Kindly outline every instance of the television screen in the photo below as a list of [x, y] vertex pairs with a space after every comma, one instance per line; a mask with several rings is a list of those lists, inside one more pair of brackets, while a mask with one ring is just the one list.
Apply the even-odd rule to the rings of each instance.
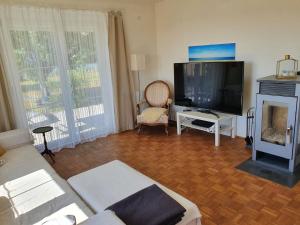
[[175, 105], [214, 110], [238, 115], [242, 115], [243, 97], [244, 64], [242, 61], [229, 61], [226, 62], [203, 62], [181, 63], [174, 63], [174, 71]]

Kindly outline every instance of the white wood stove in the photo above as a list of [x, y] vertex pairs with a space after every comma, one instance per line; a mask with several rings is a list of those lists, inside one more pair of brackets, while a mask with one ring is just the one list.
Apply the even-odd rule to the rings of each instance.
[[255, 131], [252, 158], [254, 160], [273, 167], [277, 169], [286, 171], [293, 172], [300, 162], [300, 134], [299, 130], [300, 102], [300, 76], [293, 80], [279, 80], [274, 77], [276, 76], [270, 76], [256, 80], [258, 83], [258, 92], [256, 96]]

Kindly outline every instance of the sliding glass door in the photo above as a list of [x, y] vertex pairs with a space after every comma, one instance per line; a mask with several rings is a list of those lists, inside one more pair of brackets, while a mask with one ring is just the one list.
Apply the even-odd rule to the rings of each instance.
[[[74, 102], [72, 109], [74, 116], [76, 129], [82, 137], [90, 136], [90, 133], [97, 129], [97, 122], [103, 121], [104, 117], [103, 118], [104, 111], [100, 77], [97, 63], [96, 44], [95, 32], [78, 32], [70, 31], [65, 33], [68, 59], [68, 73], [71, 84], [72, 98]], [[102, 129], [99, 126], [98, 129]]]
[[[17, 70], [27, 118], [29, 127], [31, 129], [42, 126], [54, 126], [56, 131], [51, 133], [51, 141], [57, 141], [68, 142], [67, 140], [70, 136], [70, 129], [68, 121], [66, 117], [66, 107], [63, 96], [62, 76], [58, 64], [58, 60], [55, 44], [55, 37], [52, 31], [25, 31], [11, 30], [10, 33], [12, 44], [17, 66], [16, 70]], [[42, 137], [36, 134], [36, 140], [35, 144], [39, 145], [43, 143]]]
[[[46, 23], [41, 19], [36, 25], [34, 21], [26, 21], [28, 10], [25, 9], [20, 10], [24, 15], [25, 21], [19, 21], [18, 26], [12, 23], [2, 27], [3, 39], [7, 41], [5, 49], [9, 54], [6, 66], [13, 65], [14, 77], [11, 81], [19, 85], [13, 84], [18, 90], [26, 117], [28, 126], [31, 130], [37, 127], [49, 125], [54, 127], [54, 131], [48, 134], [49, 146], [56, 149], [68, 146], [73, 146], [78, 143], [114, 132], [112, 88], [108, 61], [107, 50], [107, 44], [101, 35], [107, 35], [100, 32], [101, 25], [105, 27], [105, 16], [100, 16], [96, 13], [88, 14], [84, 11], [82, 15], [77, 15], [77, 12], [66, 13], [48, 10], [45, 19]], [[37, 146], [42, 145], [43, 141], [41, 135], [35, 135], [35, 142]], [[68, 26], [68, 22], [74, 19], [84, 22], [77, 25]], [[91, 15], [90, 23], [83, 26], [87, 17]], [[18, 11], [12, 10], [12, 15]], [[39, 9], [34, 9], [40, 14]]]

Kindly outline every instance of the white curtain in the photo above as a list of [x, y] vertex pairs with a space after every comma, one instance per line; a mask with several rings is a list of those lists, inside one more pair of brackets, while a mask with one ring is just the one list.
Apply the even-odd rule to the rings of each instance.
[[[47, 135], [48, 144], [51, 149], [60, 149], [64, 147], [72, 147], [78, 143], [115, 132], [112, 85], [108, 49], [107, 17], [105, 13], [90, 11], [64, 10], [32, 7], [0, 6], [0, 19], [1, 24], [0, 31], [1, 53], [7, 73], [9, 83], [13, 91], [12, 95], [17, 127], [27, 127], [32, 130], [37, 127], [49, 125], [55, 129]], [[42, 148], [42, 135], [35, 135], [35, 144]]]

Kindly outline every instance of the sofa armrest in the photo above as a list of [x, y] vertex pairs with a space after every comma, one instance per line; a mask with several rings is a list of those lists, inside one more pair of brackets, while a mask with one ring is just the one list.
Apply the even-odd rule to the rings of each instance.
[[27, 129], [17, 129], [13, 130], [0, 133], [0, 146], [8, 150], [11, 149], [12, 149], [28, 144], [33, 144], [33, 138]]

